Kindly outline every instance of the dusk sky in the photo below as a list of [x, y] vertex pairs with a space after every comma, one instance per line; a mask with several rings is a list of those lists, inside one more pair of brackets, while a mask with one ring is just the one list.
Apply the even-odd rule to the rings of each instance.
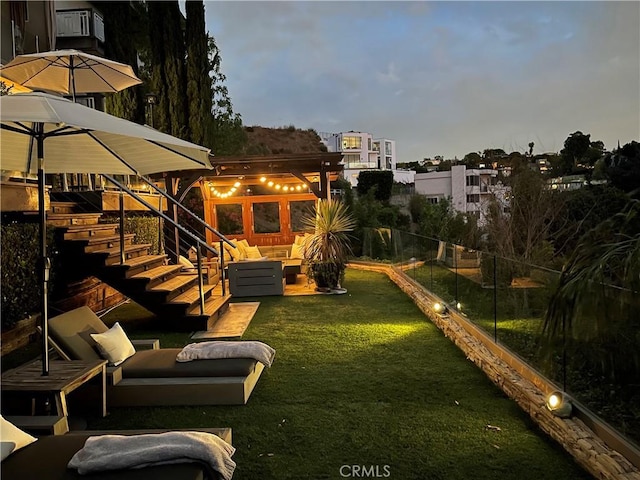
[[222, 69], [234, 107], [247, 126], [312, 128], [319, 132], [360, 131], [395, 140], [400, 163], [440, 155], [451, 158], [487, 148], [524, 151], [533, 140], [535, 153], [561, 150], [568, 135], [578, 130], [604, 142], [607, 150], [640, 138], [640, 2], [625, 2], [236, 2], [206, 1], [207, 29], [215, 38], [222, 55]]

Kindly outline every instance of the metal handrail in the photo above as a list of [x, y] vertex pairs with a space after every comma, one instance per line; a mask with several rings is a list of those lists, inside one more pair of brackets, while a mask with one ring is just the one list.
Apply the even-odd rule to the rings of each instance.
[[203, 226], [208, 230], [216, 235], [221, 240], [234, 248], [237, 248], [224, 235], [217, 230], [212, 227], [207, 223], [195, 214], [188, 209], [178, 201], [171, 196], [165, 191], [161, 189], [145, 177], [138, 177], [142, 180], [152, 188], [158, 193], [162, 195], [166, 198], [171, 201], [176, 205], [181, 208], [192, 218], [196, 220]]
[[[200, 238], [177, 223], [171, 218], [143, 199], [139, 197], [136, 193], [107, 174], [103, 174], [104, 178], [111, 182], [119, 188], [121, 192], [126, 192], [132, 197], [150, 210], [196, 242], [198, 247], [202, 246], [216, 256], [220, 255], [218, 251], [201, 240]], [[200, 304], [200, 314], [204, 316], [204, 288], [202, 278], [202, 266], [200, 248], [197, 248], [198, 256], [197, 268], [199, 280], [198, 284], [199, 288]], [[121, 218], [120, 222], [121, 228], [120, 255], [121, 265], [125, 260], [123, 234], [123, 208], [122, 193], [121, 194], [121, 210], [120, 214]], [[225, 293], [223, 287], [223, 295]]]

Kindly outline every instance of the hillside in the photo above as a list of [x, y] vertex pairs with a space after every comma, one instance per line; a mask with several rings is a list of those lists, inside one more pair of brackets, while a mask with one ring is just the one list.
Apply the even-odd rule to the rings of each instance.
[[247, 135], [247, 145], [245, 149], [245, 155], [260, 155], [281, 154], [302, 153], [327, 152], [325, 145], [321, 141], [315, 130], [311, 129], [305, 130], [297, 129], [293, 126], [278, 128], [268, 128], [257, 126], [244, 127]]

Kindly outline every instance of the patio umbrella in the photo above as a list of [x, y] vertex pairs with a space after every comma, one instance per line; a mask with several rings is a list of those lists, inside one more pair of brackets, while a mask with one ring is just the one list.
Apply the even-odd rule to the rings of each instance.
[[143, 82], [135, 74], [131, 66], [86, 53], [81, 51], [68, 49], [31, 54], [19, 55], [0, 69], [0, 74], [4, 77], [19, 83], [26, 87], [33, 89], [42, 89], [72, 95], [74, 101], [77, 93], [111, 93], [120, 91]]
[[208, 157], [209, 149], [182, 140], [141, 125], [124, 120], [53, 95], [41, 93], [25, 93], [0, 97], [0, 169], [38, 173], [39, 199], [41, 266], [43, 286], [42, 309], [43, 351], [43, 375], [48, 374], [47, 306], [48, 266], [46, 247], [46, 213], [44, 207], [44, 171], [46, 160], [47, 171], [51, 173], [99, 173], [145, 175], [158, 172], [191, 169], [211, 168]]

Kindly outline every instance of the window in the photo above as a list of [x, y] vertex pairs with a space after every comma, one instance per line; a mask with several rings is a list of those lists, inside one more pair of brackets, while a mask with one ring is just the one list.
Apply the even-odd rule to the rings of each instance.
[[362, 147], [362, 138], [358, 136], [343, 136], [343, 150], [355, 149], [360, 150]]
[[235, 235], [244, 233], [243, 225], [242, 208], [242, 204], [221, 204], [215, 206], [216, 212], [218, 230], [225, 235]]
[[471, 176], [467, 176], [466, 179], [466, 185], [469, 186], [479, 186], [480, 184], [480, 177], [477, 175], [473, 175]]
[[388, 156], [392, 155], [392, 153], [391, 142], [385, 142], [385, 155], [389, 155]]
[[427, 197], [426, 199], [427, 203], [432, 204], [438, 204], [439, 200], [438, 197]]
[[263, 203], [253, 203], [253, 226], [255, 234], [266, 233], [280, 233], [280, 217], [279, 202], [265, 202]]
[[392, 158], [390, 157], [386, 157], [386, 169], [392, 169]]
[[306, 201], [291, 201], [289, 204], [290, 211], [291, 229], [294, 232], [302, 232], [304, 229], [304, 225], [302, 221], [304, 217], [309, 215], [313, 213], [315, 205], [315, 200], [308, 200]]
[[378, 141], [374, 142], [373, 143], [373, 151], [375, 151], [379, 152], [380, 150], [380, 142]]
[[360, 155], [356, 154], [347, 154], [343, 156], [345, 167], [350, 168], [358, 168], [358, 167], [361, 163], [360, 159]]
[[480, 195], [478, 194], [467, 194], [467, 203], [479, 203], [480, 201]]

